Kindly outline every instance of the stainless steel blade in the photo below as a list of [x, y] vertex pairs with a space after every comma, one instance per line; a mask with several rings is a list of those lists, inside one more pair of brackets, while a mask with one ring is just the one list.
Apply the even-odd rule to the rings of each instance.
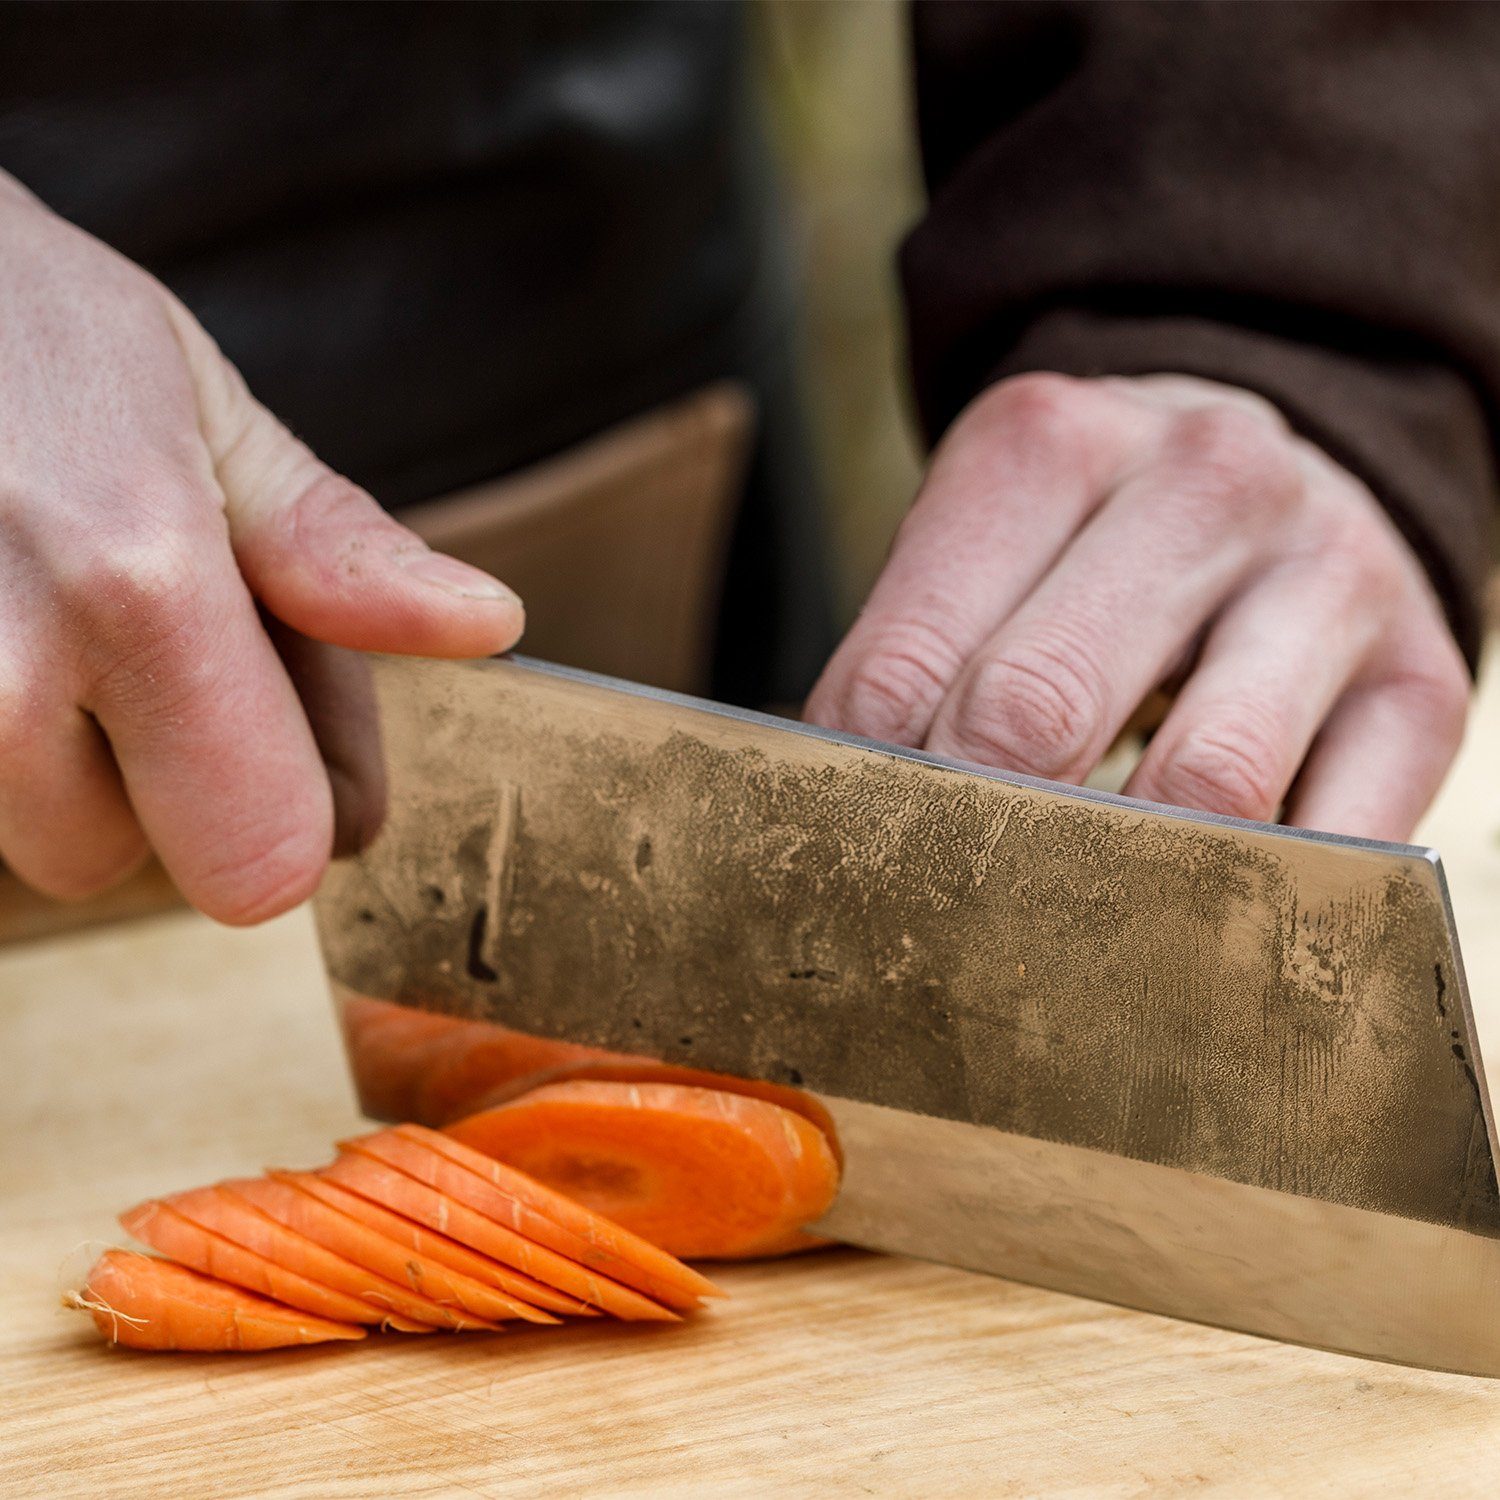
[[375, 666], [388, 781], [386, 826], [363, 856], [337, 864], [317, 902], [325, 954], [339, 989], [817, 1091], [835, 1114], [848, 1162], [827, 1229], [849, 1239], [1191, 1318], [1380, 1357], [1500, 1375], [1500, 1214], [1490, 1122], [1458, 949], [1435, 854], [1202, 816], [1009, 776], [519, 659], [474, 664], [382, 661]]

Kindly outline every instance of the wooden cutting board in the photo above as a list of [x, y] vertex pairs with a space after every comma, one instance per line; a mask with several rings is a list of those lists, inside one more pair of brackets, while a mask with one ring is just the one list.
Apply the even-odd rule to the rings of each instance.
[[[843, 1251], [722, 1272], [732, 1298], [699, 1321], [673, 1330], [587, 1326], [470, 1339], [378, 1337], [363, 1344], [257, 1356], [154, 1356], [104, 1349], [85, 1320], [58, 1307], [58, 1293], [103, 1244], [121, 1241], [112, 1212], [147, 1195], [273, 1164], [312, 1164], [357, 1123], [306, 912], [252, 932], [230, 932], [184, 914], [13, 949], [0, 956], [0, 1494], [61, 1500], [69, 1496], [755, 1495], [1232, 1495], [1493, 1494], [1500, 1474], [1500, 1383], [1397, 1368], [1185, 1324], [910, 1261]], [[1493, 678], [1462, 765], [1424, 832], [1446, 855], [1493, 1077], [1500, 1062], [1500, 720], [1500, 677]]]

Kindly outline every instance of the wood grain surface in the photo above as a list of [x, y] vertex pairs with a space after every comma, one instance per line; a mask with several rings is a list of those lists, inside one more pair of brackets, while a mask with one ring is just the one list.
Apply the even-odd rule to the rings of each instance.
[[[587, 1326], [463, 1339], [378, 1337], [366, 1343], [256, 1356], [157, 1356], [109, 1350], [57, 1297], [103, 1244], [121, 1242], [112, 1213], [146, 1195], [272, 1164], [315, 1163], [357, 1121], [305, 912], [252, 932], [231, 932], [182, 914], [14, 949], [0, 957], [0, 1495], [60, 1499], [73, 1496], [950, 1495], [1085, 1496], [1493, 1494], [1500, 1480], [1500, 1383], [1427, 1373], [1269, 1343], [918, 1263], [843, 1251], [722, 1272], [733, 1298], [694, 1324], [667, 1330]], [[1500, 1062], [1500, 678], [1492, 672], [1463, 763], [1423, 833], [1444, 850], [1493, 1078]]]

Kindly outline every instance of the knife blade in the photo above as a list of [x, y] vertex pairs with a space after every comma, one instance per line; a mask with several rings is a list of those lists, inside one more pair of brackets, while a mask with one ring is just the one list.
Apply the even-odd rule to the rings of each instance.
[[1442, 868], [1435, 852], [1192, 813], [1008, 774], [513, 656], [476, 663], [374, 662], [387, 802], [383, 828], [363, 854], [335, 862], [315, 905], [334, 990], [495, 1022], [524, 1031], [809, 1089], [831, 1112], [846, 1162], [839, 1195], [819, 1231], [856, 1244], [924, 1257], [1135, 1307], [1323, 1347], [1437, 1368], [1500, 1375], [1500, 1213], [1493, 1125]]

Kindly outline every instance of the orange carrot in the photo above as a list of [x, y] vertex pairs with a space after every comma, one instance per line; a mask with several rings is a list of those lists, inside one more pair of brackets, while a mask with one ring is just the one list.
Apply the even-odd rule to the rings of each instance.
[[356, 1082], [361, 1110], [375, 1118], [408, 1119], [413, 1111], [416, 1090], [425, 1072], [427, 1048], [445, 1040], [459, 1023], [452, 1018], [359, 995], [350, 995], [343, 1003], [341, 1016], [346, 1048]]
[[230, 1190], [236, 1185], [230, 1181], [217, 1186], [180, 1193], [163, 1200], [184, 1217], [197, 1224], [315, 1280], [358, 1297], [380, 1310], [439, 1329], [494, 1328], [495, 1324], [458, 1309], [445, 1306], [362, 1267], [270, 1219]]
[[547, 1085], [450, 1128], [450, 1134], [552, 1187], [671, 1253], [690, 1258], [735, 1258], [780, 1252], [796, 1246], [801, 1227], [821, 1216], [836, 1195], [840, 1168], [823, 1132], [807, 1118], [768, 1101], [734, 1093], [665, 1083], [632, 1084], [578, 1080]]
[[[745, 1095], [765, 1100], [802, 1115], [823, 1131], [836, 1158], [843, 1163], [833, 1118], [816, 1096], [791, 1086], [661, 1062], [644, 1057], [602, 1054], [595, 1057], [562, 1062], [527, 1076], [517, 1076], [475, 1105], [474, 1113], [506, 1103], [547, 1084], [577, 1080], [634, 1083], [672, 1083]], [[427, 1119], [419, 1113], [413, 1119]]]
[[393, 1211], [401, 1214], [627, 1321], [677, 1321], [676, 1314], [634, 1291], [557, 1254], [359, 1150], [346, 1148], [332, 1165], [323, 1169], [320, 1175]]
[[682, 1311], [696, 1307], [702, 1296], [718, 1294], [712, 1283], [671, 1257], [577, 1204], [561, 1205], [551, 1190], [460, 1142], [417, 1125], [402, 1125], [346, 1144], [376, 1158], [555, 1252]]
[[548, 1311], [579, 1316], [599, 1316], [596, 1308], [483, 1255], [465, 1245], [360, 1196], [315, 1173], [271, 1173], [273, 1177], [286, 1182], [376, 1230], [422, 1256]]
[[299, 1191], [287, 1181], [263, 1178], [238, 1181], [227, 1189], [274, 1221], [371, 1272], [406, 1286], [437, 1303], [457, 1307], [494, 1322], [515, 1319], [542, 1324], [556, 1324], [559, 1320], [551, 1314], [495, 1290], [459, 1272], [441, 1266], [319, 1200]]
[[594, 1060], [628, 1060], [628, 1056], [578, 1044], [546, 1039], [489, 1022], [452, 1017], [351, 993], [343, 1000], [342, 1015], [346, 1046], [364, 1112], [378, 1119], [413, 1119], [440, 1125], [479, 1108], [497, 1087], [564, 1064]]
[[394, 1133], [413, 1139], [484, 1179], [490, 1194], [474, 1206], [498, 1211], [506, 1198], [520, 1199], [556, 1227], [551, 1231], [529, 1218], [532, 1236], [566, 1254], [570, 1245], [596, 1259], [616, 1277], [679, 1309], [690, 1310], [703, 1299], [727, 1295], [712, 1281], [667, 1252], [574, 1199], [484, 1152], [463, 1138], [462, 1121], [440, 1133], [414, 1125], [398, 1125]]
[[841, 1169], [843, 1157], [832, 1118], [817, 1097], [795, 1087], [662, 1062], [649, 1057], [545, 1038], [490, 1022], [453, 1017], [359, 995], [347, 995], [342, 1010], [346, 1044], [363, 1111], [376, 1119], [412, 1122], [442, 1129], [548, 1084], [579, 1079], [633, 1083], [673, 1083], [758, 1097], [800, 1114], [823, 1131]]
[[188, 1268], [312, 1314], [342, 1322], [380, 1324], [387, 1315], [362, 1299], [317, 1283], [188, 1220], [163, 1203], [149, 1200], [120, 1215], [118, 1220], [131, 1236]]
[[168, 1261], [128, 1251], [109, 1250], [93, 1266], [80, 1289], [64, 1298], [65, 1305], [90, 1312], [97, 1327], [110, 1342], [149, 1350], [246, 1351], [365, 1337], [365, 1329], [355, 1324], [315, 1317]]
[[498, 1086], [562, 1066], [599, 1061], [629, 1061], [629, 1056], [579, 1044], [539, 1037], [488, 1022], [472, 1021], [459, 1022], [453, 1031], [424, 1052], [421, 1075], [413, 1096], [411, 1112], [403, 1118], [426, 1123], [443, 1124], [477, 1110]]

